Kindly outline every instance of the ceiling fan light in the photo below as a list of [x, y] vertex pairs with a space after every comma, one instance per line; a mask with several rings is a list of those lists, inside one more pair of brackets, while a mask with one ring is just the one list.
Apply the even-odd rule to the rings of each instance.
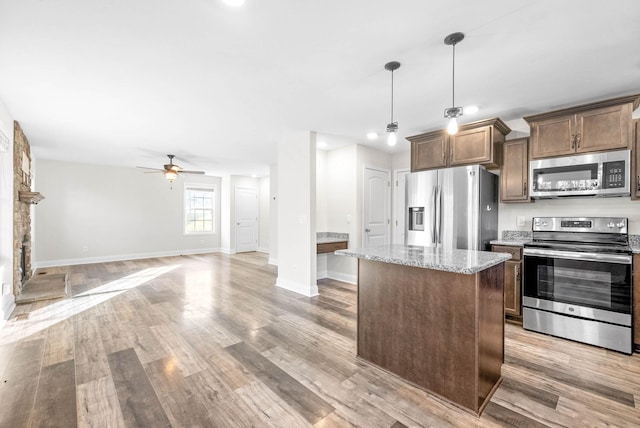
[[165, 178], [170, 182], [172, 182], [176, 179], [178, 175], [176, 171], [172, 170], [169, 170], [164, 173]]

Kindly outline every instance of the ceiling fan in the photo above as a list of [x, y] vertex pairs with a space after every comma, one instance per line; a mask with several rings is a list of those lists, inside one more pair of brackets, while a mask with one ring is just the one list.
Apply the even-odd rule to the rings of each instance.
[[137, 168], [145, 169], [150, 170], [144, 173], [153, 173], [162, 172], [167, 180], [170, 182], [172, 182], [177, 178], [179, 174], [206, 174], [202, 171], [184, 170], [179, 166], [173, 163], [173, 158], [176, 156], [172, 154], [168, 154], [169, 159], [169, 163], [163, 165], [163, 169], [156, 168], [142, 167], [138, 166]]

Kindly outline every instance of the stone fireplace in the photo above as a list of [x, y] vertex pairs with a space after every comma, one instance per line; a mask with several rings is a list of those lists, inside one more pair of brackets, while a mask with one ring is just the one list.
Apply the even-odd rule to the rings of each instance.
[[31, 277], [32, 271], [31, 236], [31, 203], [37, 203], [41, 198], [33, 198], [37, 193], [31, 192], [31, 160], [30, 145], [19, 123], [15, 120], [14, 125], [14, 203], [13, 218], [14, 222], [13, 239], [13, 268], [14, 272], [13, 291], [16, 296], [21, 293], [24, 283]]

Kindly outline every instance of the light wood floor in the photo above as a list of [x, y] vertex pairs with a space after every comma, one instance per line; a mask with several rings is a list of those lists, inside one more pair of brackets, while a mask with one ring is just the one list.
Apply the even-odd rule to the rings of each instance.
[[67, 272], [73, 297], [58, 301], [20, 305], [0, 333], [0, 427], [54, 426], [137, 427], [264, 427], [401, 427], [405, 426], [460, 427], [528, 426], [621, 427], [640, 426], [640, 358], [524, 331], [519, 326], [507, 325], [503, 381], [481, 419], [447, 404], [355, 358], [356, 286], [328, 280], [321, 283], [319, 296], [309, 299], [275, 287], [275, 268], [267, 265], [265, 255], [249, 253], [230, 256], [219, 254], [173, 257], [46, 269], [47, 273]]

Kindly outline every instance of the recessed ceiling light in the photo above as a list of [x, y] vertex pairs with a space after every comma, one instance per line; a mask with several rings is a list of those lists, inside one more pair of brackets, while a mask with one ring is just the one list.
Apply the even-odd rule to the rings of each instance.
[[371, 140], [375, 140], [377, 139], [379, 135], [375, 132], [370, 132], [366, 134], [367, 139]]
[[227, 5], [235, 7], [239, 7], [243, 5], [245, 2], [245, 0], [223, 0]]
[[317, 143], [317, 147], [323, 149], [321, 148], [325, 148], [327, 147], [327, 143], [324, 141], [318, 141]]
[[467, 114], [474, 114], [478, 112], [479, 111], [479, 107], [476, 105], [469, 105], [471, 106], [464, 107], [464, 112]]

